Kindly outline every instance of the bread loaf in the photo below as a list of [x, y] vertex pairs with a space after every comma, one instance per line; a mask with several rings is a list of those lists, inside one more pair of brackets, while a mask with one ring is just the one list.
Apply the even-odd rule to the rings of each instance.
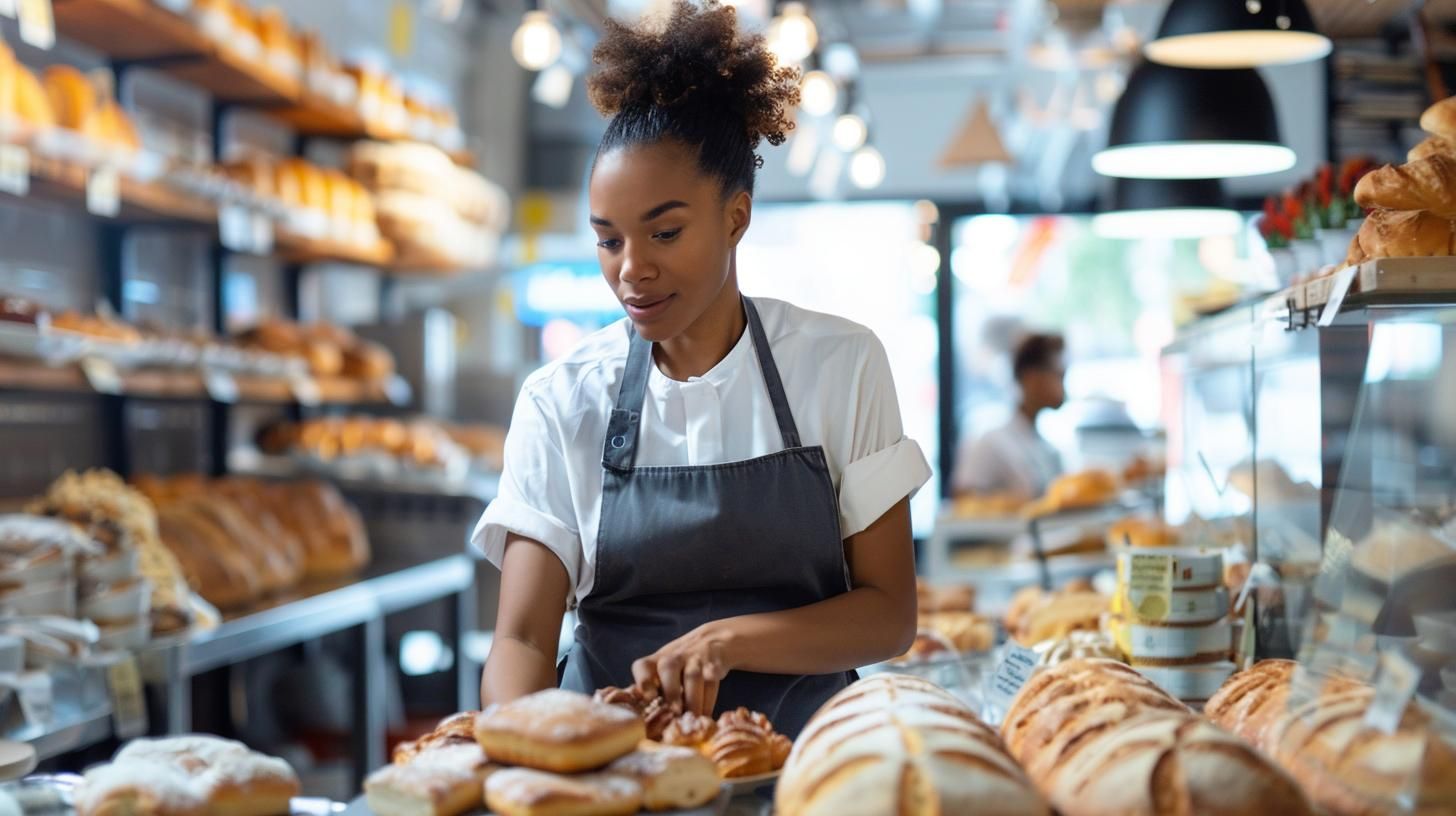
[[492, 760], [557, 773], [574, 773], [599, 769], [632, 751], [645, 737], [645, 729], [640, 717], [621, 707], [597, 702], [584, 695], [561, 689], [548, 689], [493, 708], [476, 719], [475, 736]]
[[200, 735], [136, 740], [122, 748], [111, 763], [88, 770], [75, 796], [77, 816], [115, 816], [119, 814], [155, 814], [161, 815], [222, 814], [229, 816], [282, 816], [290, 811], [290, 798], [299, 794], [300, 784], [295, 772], [285, 761], [254, 752], [238, 742]]
[[1453, 221], [1422, 211], [1399, 211], [1378, 209], [1370, 212], [1363, 223], [1357, 236], [1361, 251], [1366, 259], [1413, 257], [1445, 257], [1453, 254]]
[[1456, 97], [1448, 97], [1429, 106], [1422, 114], [1419, 121], [1420, 127], [1427, 133], [1444, 138], [1456, 140]]
[[1456, 144], [1450, 140], [1439, 136], [1429, 136], [1411, 149], [1407, 155], [1407, 160], [1413, 162], [1436, 155], [1456, 156]]
[[1422, 210], [1444, 218], [1456, 218], [1456, 157], [1438, 154], [1399, 166], [1387, 165], [1371, 172], [1361, 178], [1353, 193], [1357, 204], [1366, 209], [1386, 209], [1402, 211]]
[[821, 814], [929, 816], [936, 814], [1047, 814], [1048, 808], [998, 741], [995, 733], [952, 696], [924, 680], [894, 675], [877, 675], [852, 685], [831, 699], [810, 720], [791, 753], [775, 794], [776, 812], [782, 816]]

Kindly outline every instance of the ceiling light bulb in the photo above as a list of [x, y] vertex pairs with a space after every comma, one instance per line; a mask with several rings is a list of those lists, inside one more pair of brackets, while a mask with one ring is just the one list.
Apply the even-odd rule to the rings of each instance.
[[835, 146], [845, 152], [852, 152], [857, 150], [865, 144], [868, 136], [867, 126], [863, 118], [853, 113], [846, 113], [837, 118], [833, 126], [832, 137]]
[[773, 19], [768, 28], [767, 35], [768, 46], [782, 64], [792, 64], [801, 62], [813, 52], [818, 40], [817, 29], [803, 4], [798, 2], [790, 2], [783, 5], [778, 16]]
[[548, 67], [558, 59], [562, 50], [562, 37], [546, 11], [532, 10], [524, 14], [520, 25], [514, 33], [511, 42], [512, 53], [516, 61], [524, 68], [531, 71], [538, 71]]
[[807, 113], [814, 116], [823, 116], [833, 111], [838, 100], [838, 89], [833, 79], [823, 70], [813, 70], [804, 75], [800, 88], [802, 109]]
[[878, 187], [883, 181], [886, 174], [886, 165], [884, 159], [877, 149], [871, 146], [864, 146], [854, 153], [851, 159], [849, 171], [852, 183], [857, 187], [863, 190], [869, 190]]

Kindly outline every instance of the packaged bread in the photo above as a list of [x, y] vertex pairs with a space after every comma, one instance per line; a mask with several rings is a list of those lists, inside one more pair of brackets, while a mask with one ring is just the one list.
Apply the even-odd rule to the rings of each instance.
[[1050, 813], [1018, 765], [1008, 756], [993, 730], [950, 694], [919, 678], [882, 674], [857, 682], [830, 699], [808, 722], [789, 758], [775, 793], [775, 811], [782, 816], [897, 813], [909, 816], [961, 813], [1025, 815]]
[[621, 707], [597, 702], [584, 695], [561, 689], [548, 689], [496, 707], [482, 714], [476, 721], [476, 738], [492, 759], [507, 764], [560, 773], [574, 773], [600, 769], [632, 751], [645, 737], [645, 726], [639, 717]]
[[228, 814], [232, 816], [281, 816], [290, 812], [290, 800], [300, 792], [298, 776], [285, 761], [255, 752], [238, 742], [208, 736], [197, 735], [154, 739], [139, 739], [125, 745], [110, 763], [88, 770], [74, 794], [77, 816], [114, 816], [118, 814]]

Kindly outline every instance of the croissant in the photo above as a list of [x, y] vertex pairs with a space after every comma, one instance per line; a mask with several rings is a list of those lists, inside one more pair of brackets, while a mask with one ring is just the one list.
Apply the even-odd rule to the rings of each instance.
[[1456, 140], [1456, 97], [1449, 97], [1433, 104], [1425, 110], [1419, 120], [1420, 128], [1433, 135]]
[[718, 728], [717, 723], [710, 718], [689, 712], [683, 714], [667, 726], [663, 734], [662, 741], [667, 744], [694, 748], [698, 748], [713, 738]]
[[1422, 210], [1447, 218], [1456, 217], [1456, 156], [1437, 154], [1399, 166], [1387, 165], [1363, 176], [1354, 190], [1356, 203], [1366, 209], [1380, 208], [1407, 211]]
[[1413, 257], [1439, 257], [1453, 255], [1453, 224], [1451, 220], [1421, 211], [1400, 212], [1388, 210], [1375, 210], [1368, 215], [1357, 236], [1361, 251], [1367, 259]]
[[1456, 155], [1456, 143], [1442, 136], [1429, 136], [1411, 149], [1407, 155], [1407, 159], [1412, 162], [1435, 155]]
[[733, 722], [726, 726], [720, 725], [712, 739], [700, 748], [701, 752], [715, 763], [721, 777], [726, 779], [739, 778], [769, 773], [773, 770], [773, 757], [769, 739], [766, 733], [756, 726], [739, 722]]
[[776, 771], [783, 768], [792, 749], [793, 743], [787, 736], [775, 733], [770, 737], [769, 744], [772, 769]]

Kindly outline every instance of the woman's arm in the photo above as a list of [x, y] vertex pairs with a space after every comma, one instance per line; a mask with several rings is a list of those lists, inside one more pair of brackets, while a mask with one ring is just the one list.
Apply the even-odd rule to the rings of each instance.
[[562, 622], [571, 588], [568, 573], [557, 555], [537, 541], [513, 535], [508, 537], [501, 567], [501, 586], [495, 633], [481, 681], [482, 706], [504, 702], [557, 685], [556, 661]]
[[899, 501], [868, 528], [844, 541], [851, 574], [851, 590], [836, 597], [794, 609], [729, 618], [707, 623], [634, 664], [634, 676], [641, 685], [661, 690], [671, 701], [682, 695], [691, 709], [711, 712], [716, 699], [716, 687], [729, 670], [785, 674], [825, 674], [853, 669], [903, 654], [913, 641], [916, 629], [916, 600], [913, 549], [908, 498]]

